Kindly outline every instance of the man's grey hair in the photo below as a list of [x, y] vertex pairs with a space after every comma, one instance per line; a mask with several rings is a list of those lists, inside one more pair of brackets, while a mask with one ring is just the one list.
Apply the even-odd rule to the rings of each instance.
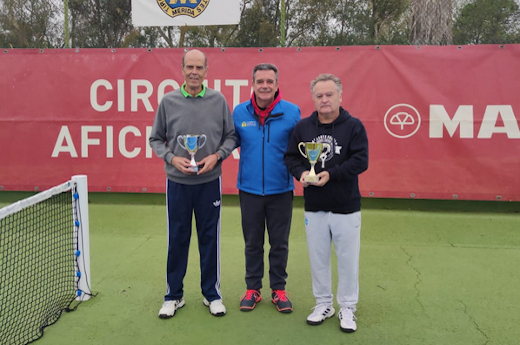
[[312, 80], [310, 85], [311, 87], [311, 92], [313, 93], [315, 85], [319, 82], [327, 81], [332, 80], [336, 85], [338, 93], [341, 95], [342, 91], [342, 84], [340, 79], [334, 75], [332, 74], [322, 74], [318, 75], [314, 80]]
[[275, 72], [276, 80], [277, 83], [278, 81], [278, 71], [277, 67], [273, 64], [266, 63], [263, 63], [256, 65], [253, 70], [252, 79], [254, 82], [255, 80], [255, 73], [260, 70], [271, 70]]
[[[185, 50], [185, 51], [182, 57], [182, 60], [181, 65], [183, 69], [185, 66], [185, 57], [188, 52], [192, 50]], [[204, 68], [207, 69], [207, 59], [206, 55], [202, 52], [201, 53], [203, 54], [204, 58]]]

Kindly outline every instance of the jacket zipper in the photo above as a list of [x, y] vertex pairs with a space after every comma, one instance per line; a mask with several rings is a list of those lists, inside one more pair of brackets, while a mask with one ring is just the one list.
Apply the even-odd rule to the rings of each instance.
[[263, 133], [262, 140], [262, 196], [265, 196], [265, 153], [265, 126], [266, 125], [262, 126]]

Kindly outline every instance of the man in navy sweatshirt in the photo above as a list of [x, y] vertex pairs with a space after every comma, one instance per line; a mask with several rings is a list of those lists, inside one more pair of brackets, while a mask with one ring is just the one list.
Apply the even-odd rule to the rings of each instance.
[[[321, 74], [311, 82], [311, 89], [316, 111], [295, 126], [284, 157], [285, 163], [292, 174], [304, 186], [305, 223], [312, 278], [313, 292], [316, 302], [313, 313], [308, 316], [307, 323], [311, 325], [318, 325], [335, 314], [331, 282], [331, 240], [334, 244], [338, 266], [338, 277], [337, 300], [339, 306], [340, 329], [345, 332], [354, 332], [357, 328], [354, 314], [358, 300], [359, 288], [358, 282], [361, 220], [361, 197], [358, 185], [358, 175], [368, 169], [368, 143], [367, 134], [361, 121], [351, 115], [340, 106], [342, 99], [342, 85], [340, 79], [331, 74]], [[323, 147], [322, 153], [315, 153], [317, 160], [315, 167], [318, 182], [309, 181], [310, 165], [309, 161], [303, 154], [312, 156], [312, 152], [305, 152], [305, 143], [321, 143]], [[314, 149], [313, 145], [308, 145], [309, 149]]]

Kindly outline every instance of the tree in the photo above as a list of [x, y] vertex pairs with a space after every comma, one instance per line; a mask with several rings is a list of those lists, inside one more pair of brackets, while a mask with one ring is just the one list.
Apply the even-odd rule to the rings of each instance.
[[125, 0], [114, 0], [110, 1], [92, 0], [69, 0], [72, 47], [87, 47], [91, 48], [106, 47], [119, 47], [124, 40], [126, 35], [131, 31], [129, 1]]
[[318, 0], [286, 0], [286, 21], [285, 25], [286, 29], [286, 46], [304, 46], [321, 45], [330, 40], [331, 35], [329, 23], [337, 12], [337, 5], [336, 1], [326, 0], [316, 1]]
[[372, 12], [370, 3], [365, 0], [343, 0], [337, 2], [336, 13], [334, 16], [335, 20], [332, 21], [330, 26], [331, 37], [327, 45], [356, 45], [371, 44], [375, 41], [373, 37]]
[[[241, 0], [241, 19], [238, 25], [222, 26], [146, 27], [133, 27], [131, 20], [131, 0], [68, 0], [70, 19], [70, 35], [73, 47], [95, 48], [114, 47], [271, 47], [290, 46], [356, 45], [373, 44], [452, 44], [513, 43], [520, 43], [520, 16], [518, 0], [261, 0]], [[63, 0], [0, 0], [0, 46], [16, 48], [57, 48], [64, 47]], [[283, 3], [286, 17], [282, 19], [282, 3]], [[280, 36], [283, 19], [284, 37]]]
[[235, 36], [229, 40], [230, 46], [249, 47], [273, 47], [279, 45], [279, 27], [277, 23], [279, 23], [279, 12], [278, 5], [279, 1], [275, 0], [256, 0], [252, 1], [245, 1], [240, 22]]
[[105, 47], [159, 47], [163, 45], [161, 41], [161, 34], [158, 28], [135, 28], [131, 22], [131, 0], [69, 0], [72, 47], [98, 48]]
[[510, 43], [516, 43], [520, 42], [520, 31], [519, 27], [520, 21], [519, 5], [513, 0], [478, 0], [473, 3], [467, 4], [462, 10], [454, 25], [454, 44], [487, 44]]
[[216, 26], [184, 27], [185, 36], [181, 34], [179, 46], [207, 46], [214, 47], [218, 46], [237, 47], [271, 47], [279, 45], [279, 22], [280, 12], [278, 6], [280, 0], [244, 0], [242, 4], [241, 19], [239, 25], [225, 26]]
[[421, 45], [420, 44], [446, 45], [452, 43], [452, 23], [453, 7], [452, 0], [413, 0], [411, 5], [412, 17], [410, 40], [411, 44]]
[[402, 37], [401, 33], [402, 33], [405, 27], [405, 23], [401, 20], [410, 3], [410, 0], [370, 0], [370, 2], [372, 13], [372, 20], [370, 34], [372, 42], [376, 44], [385, 43], [394, 43], [394, 37]]
[[31, 1], [17, 0], [3, 0], [0, 4], [0, 43], [3, 47], [18, 48], [52, 48], [62, 46], [63, 40], [60, 36], [60, 30], [57, 18], [59, 15], [59, 9], [49, 0], [35, 0]]

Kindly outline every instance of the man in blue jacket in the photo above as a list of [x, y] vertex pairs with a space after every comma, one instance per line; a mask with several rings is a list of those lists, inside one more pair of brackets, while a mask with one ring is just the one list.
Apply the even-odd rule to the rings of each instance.
[[264, 242], [266, 225], [269, 238], [270, 248], [269, 254], [271, 299], [281, 313], [292, 313], [292, 305], [285, 291], [287, 275], [288, 245], [292, 217], [294, 180], [285, 165], [283, 158], [292, 130], [301, 117], [299, 107], [282, 99], [278, 84], [278, 70], [275, 65], [263, 63], [254, 67], [252, 76], [253, 92], [250, 100], [240, 104], [234, 109], [233, 116], [237, 140], [237, 146], [241, 146], [237, 186], [239, 193], [243, 233], [245, 242], [246, 273], [245, 278], [247, 289], [240, 301], [240, 311], [251, 311], [262, 298], [260, 292], [264, 270]]

